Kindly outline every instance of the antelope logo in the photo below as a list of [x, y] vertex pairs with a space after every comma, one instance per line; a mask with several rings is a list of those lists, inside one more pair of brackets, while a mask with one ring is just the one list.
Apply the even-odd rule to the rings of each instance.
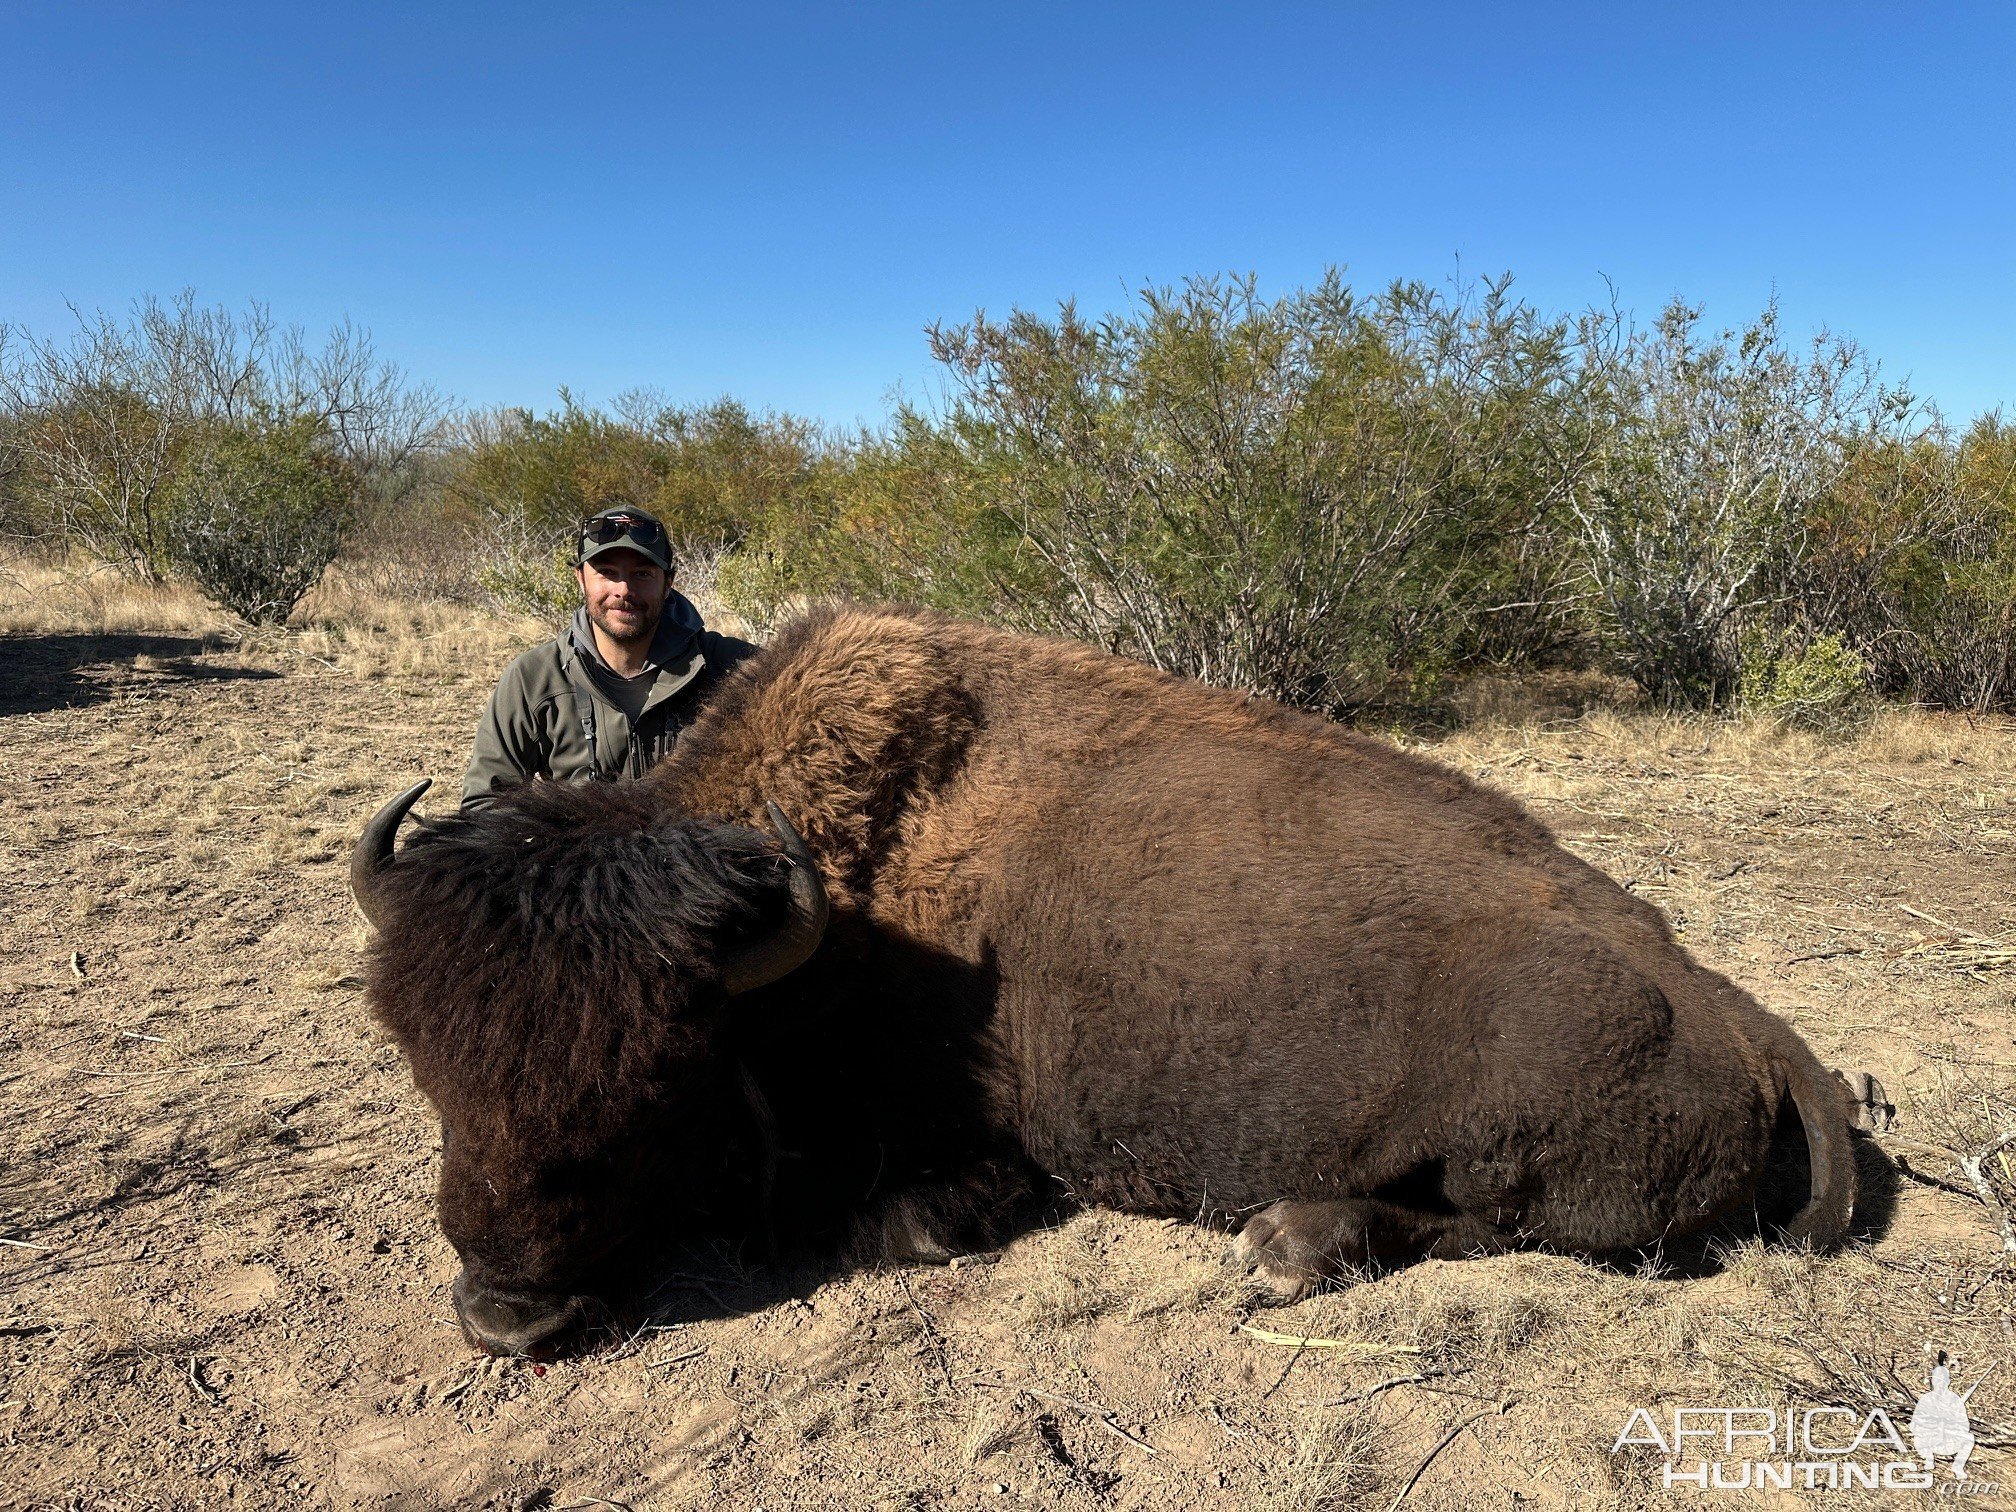
[[1912, 1444], [1928, 1470], [1933, 1470], [1935, 1457], [1952, 1457], [1951, 1471], [1956, 1479], [1966, 1480], [1965, 1465], [1975, 1446], [1966, 1404], [1987, 1375], [1987, 1371], [1963, 1394], [1951, 1390], [1951, 1372], [1944, 1363], [1933, 1366], [1930, 1390], [1919, 1397], [1907, 1427]]

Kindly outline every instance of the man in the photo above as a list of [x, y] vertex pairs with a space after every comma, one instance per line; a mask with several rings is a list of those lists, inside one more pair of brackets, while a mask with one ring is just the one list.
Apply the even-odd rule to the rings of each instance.
[[666, 533], [660, 521], [638, 508], [604, 509], [580, 525], [574, 555], [584, 601], [562, 635], [520, 656], [507, 668], [479, 725], [463, 789], [463, 809], [486, 807], [500, 791], [537, 777], [571, 780], [639, 776], [667, 753], [725, 673], [757, 649], [752, 644], [706, 630], [694, 605], [671, 587], [673, 572]]

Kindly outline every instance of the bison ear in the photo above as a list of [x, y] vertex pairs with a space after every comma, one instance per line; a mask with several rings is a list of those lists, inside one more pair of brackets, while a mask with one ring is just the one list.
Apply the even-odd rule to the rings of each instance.
[[738, 995], [775, 982], [805, 963], [821, 943], [829, 918], [830, 904], [813, 853], [774, 802], [765, 805], [789, 864], [789, 911], [782, 926], [751, 944], [724, 964], [721, 981], [729, 995]]

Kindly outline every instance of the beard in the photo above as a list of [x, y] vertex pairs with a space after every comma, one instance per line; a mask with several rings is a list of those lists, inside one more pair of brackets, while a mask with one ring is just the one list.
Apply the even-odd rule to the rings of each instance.
[[615, 644], [626, 646], [649, 642], [654, 635], [662, 616], [663, 608], [662, 603], [656, 611], [632, 610], [622, 619], [614, 619], [607, 613], [588, 606], [587, 612], [591, 623]]

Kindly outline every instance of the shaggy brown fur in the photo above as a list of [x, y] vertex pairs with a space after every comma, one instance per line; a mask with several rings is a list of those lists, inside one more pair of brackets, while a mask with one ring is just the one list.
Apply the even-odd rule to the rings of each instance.
[[[424, 829], [389, 870], [372, 992], [453, 1134], [443, 1182], [443, 1221], [471, 1269], [457, 1295], [497, 1293], [508, 1326], [471, 1328], [490, 1347], [521, 1347], [525, 1317], [575, 1316], [612, 1241], [643, 1211], [641, 1161], [669, 1162], [686, 1182], [678, 1209], [856, 1227], [883, 1254], [931, 1254], [999, 1236], [1029, 1196], [1050, 1187], [1131, 1210], [1238, 1223], [1251, 1260], [1289, 1292], [1366, 1262], [1535, 1244], [1602, 1254], [1694, 1230], [1751, 1201], [1779, 1111], [1797, 1105], [1814, 1159], [1811, 1199], [1787, 1232], [1826, 1245], [1842, 1237], [1854, 1195], [1846, 1097], [1787, 1026], [1683, 952], [1656, 911], [1559, 847], [1522, 809], [1456, 774], [1316, 718], [1173, 678], [1080, 646], [1008, 635], [928, 614], [840, 607], [808, 614], [733, 678], [669, 762], [635, 786], [530, 789], [490, 812]], [[780, 805], [816, 853], [835, 912], [812, 962], [773, 987], [726, 1000], [714, 963], [784, 906], [774, 848], [758, 839], [766, 800]]]

